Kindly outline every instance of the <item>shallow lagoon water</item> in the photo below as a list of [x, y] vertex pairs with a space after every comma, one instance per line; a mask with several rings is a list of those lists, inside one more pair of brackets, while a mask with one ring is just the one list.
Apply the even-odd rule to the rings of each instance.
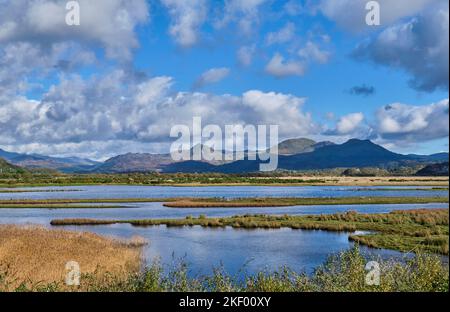
[[[350, 248], [353, 244], [347, 240], [349, 233], [280, 229], [256, 229], [252, 230], [225, 228], [206, 228], [198, 227], [169, 228], [165, 226], [145, 227], [134, 227], [128, 224], [94, 226], [68, 226], [62, 228], [80, 231], [88, 231], [104, 235], [123, 238], [130, 238], [137, 235], [146, 238], [149, 243], [144, 249], [144, 258], [148, 263], [158, 259], [167, 267], [183, 258], [189, 266], [191, 275], [210, 273], [212, 269], [222, 266], [227, 272], [233, 275], [251, 274], [265, 269], [272, 271], [285, 265], [294, 270], [310, 273], [325, 261], [328, 255]], [[144, 198], [149, 197], [160, 198], [188, 196], [193, 197], [223, 197], [228, 198], [251, 197], [334, 197], [357, 196], [449, 196], [445, 191], [396, 190], [403, 188], [411, 189], [424, 187], [334, 187], [327, 186], [301, 187], [171, 187], [122, 186], [74, 186], [59, 188], [38, 188], [33, 190], [51, 189], [62, 191], [19, 193], [0, 193], [0, 199], [18, 198], [35, 199], [68, 198]], [[313, 214], [325, 214], [352, 211], [364, 213], [387, 213], [394, 210], [425, 208], [448, 208], [448, 203], [392, 205], [341, 205], [247, 208], [166, 208], [160, 203], [128, 203], [125, 208], [81, 209], [0, 209], [0, 224], [39, 224], [50, 227], [49, 223], [52, 219], [70, 218], [115, 219], [120, 220], [154, 218], [183, 218], [188, 215], [197, 216], [204, 214], [211, 217], [222, 217], [246, 214], [298, 215]], [[361, 247], [363, 252], [387, 258], [393, 257], [400, 258], [405, 254], [396, 251], [373, 249]], [[80, 190], [74, 193], [63, 190]]]
[[255, 214], [282, 215], [286, 214], [291, 215], [326, 214], [341, 213], [349, 211], [354, 211], [362, 213], [387, 213], [394, 210], [398, 210], [444, 208], [448, 208], [448, 203], [414, 204], [393, 204], [371, 205], [321, 205], [285, 207], [231, 208], [226, 207], [222, 208], [170, 208], [164, 207], [162, 203], [156, 202], [152, 203], [119, 203], [126, 208], [92, 208], [46, 209], [38, 208], [16, 209], [10, 208], [4, 209], [0, 209], [0, 224], [24, 224], [26, 223], [48, 225], [52, 219], [76, 218], [126, 220], [137, 219], [185, 218], [187, 216], [192, 216], [197, 217], [203, 214], [209, 217], [227, 217], [236, 215]]
[[[109, 186], [98, 185], [94, 186], [76, 186], [54, 187], [22, 188], [17, 188], [17, 190], [28, 190], [33, 192], [19, 193], [0, 193], [0, 199], [52, 199], [61, 198], [65, 199], [120, 198], [159, 198], [182, 197], [212, 197], [235, 198], [258, 197], [342, 197], [365, 196], [418, 196], [422, 197], [435, 196], [448, 197], [448, 191], [444, 190], [436, 190], [430, 191], [422, 190], [432, 187], [422, 186], [372, 186], [368, 187], [352, 186], [215, 186], [193, 187], [149, 186]], [[39, 190], [50, 190], [53, 192], [39, 192]]]
[[[255, 229], [251, 230], [226, 228], [204, 228], [199, 226], [175, 228], [167, 228], [166, 226], [136, 227], [126, 224], [88, 227], [84, 226], [69, 226], [64, 228], [73, 230], [94, 232], [103, 235], [127, 238], [138, 235], [147, 239], [149, 243], [144, 249], [144, 257], [147, 263], [159, 261], [168, 269], [183, 260], [189, 267], [191, 276], [211, 273], [214, 268], [222, 268], [231, 275], [241, 277], [247, 274], [252, 274], [262, 271], [272, 271], [286, 266], [298, 272], [311, 273], [326, 260], [327, 256], [350, 248], [354, 244], [348, 241], [348, 233], [341, 233], [322, 231], [316, 231], [294, 230], [286, 228], [278, 229]], [[363, 253], [381, 257], [386, 259], [392, 257], [399, 258], [403, 257], [403, 253], [387, 250], [378, 250], [361, 247]]]

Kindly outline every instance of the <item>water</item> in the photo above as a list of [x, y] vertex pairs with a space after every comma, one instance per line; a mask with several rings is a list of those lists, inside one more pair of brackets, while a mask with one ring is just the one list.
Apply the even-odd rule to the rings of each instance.
[[[348, 241], [348, 233], [338, 233], [334, 232], [294, 230], [286, 228], [278, 229], [258, 229], [252, 230], [225, 228], [204, 228], [199, 226], [178, 228], [168, 228], [164, 226], [146, 227], [136, 227], [126, 224], [115, 224], [117, 225], [91, 227], [83, 226], [74, 226], [64, 227], [67, 229], [94, 232], [103, 235], [129, 238], [134, 235], [138, 235], [147, 239], [150, 243], [144, 249], [144, 257], [147, 263], [158, 260], [168, 269], [182, 260], [188, 264], [190, 276], [194, 276], [211, 273], [214, 268], [222, 267], [229, 274], [240, 277], [246, 274], [253, 274], [264, 270], [271, 271], [286, 266], [298, 272], [305, 272], [309, 274], [326, 260], [328, 255], [350, 248], [354, 244]], [[387, 250], [370, 250], [362, 246], [362, 252], [387, 258], [394, 257], [401, 257], [403, 253]]]
[[52, 219], [76, 218], [126, 220], [137, 219], [145, 219], [184, 218], [189, 215], [197, 217], [202, 214], [212, 217], [227, 217], [236, 215], [255, 214], [284, 215], [284, 214], [295, 215], [322, 214], [342, 213], [349, 211], [356, 211], [362, 213], [387, 213], [394, 210], [405, 210], [423, 208], [448, 208], [448, 203], [418, 204], [398, 204], [392, 205], [388, 204], [378, 205], [328, 205], [281, 207], [240, 208], [168, 208], [163, 206], [162, 203], [136, 203], [122, 204], [118, 205], [126, 205], [126, 208], [106, 208], [92, 209], [94, 208], [80, 209], [0, 209], [0, 224], [35, 224], [48, 225]]
[[[343, 197], [366, 196], [402, 196], [409, 197], [413, 196], [424, 197], [435, 196], [448, 197], [448, 191], [444, 190], [436, 190], [430, 191], [422, 190], [432, 187], [420, 186], [382, 186], [378, 187], [374, 186], [367, 187], [345, 186], [216, 186], [192, 187], [148, 186], [101, 186], [78, 186], [56, 187], [20, 188], [17, 190], [33, 190], [33, 192], [21, 193], [0, 193], [0, 199], [52, 199], [61, 198], [65, 199], [96, 198], [158, 198], [181, 197], [216, 197], [233, 198], [256, 197]], [[50, 190], [53, 192], [39, 192], [39, 190]]]
[[[349, 233], [284, 229], [260, 229], [252, 230], [225, 228], [203, 228], [198, 226], [181, 228], [168, 228], [164, 226], [146, 227], [134, 227], [128, 224], [116, 224], [104, 226], [68, 226], [63, 228], [72, 230], [93, 232], [104, 235], [122, 238], [130, 238], [136, 235], [146, 238], [150, 243], [144, 248], [144, 258], [149, 263], [157, 259], [167, 267], [183, 258], [189, 265], [190, 275], [207, 274], [215, 267], [221, 266], [230, 274], [250, 274], [266, 269], [271, 271], [286, 265], [294, 270], [310, 273], [327, 259], [328, 255], [350, 248], [353, 244], [347, 240]], [[37, 188], [32, 190], [61, 190], [56, 192], [0, 193], [0, 199], [18, 198], [35, 199], [68, 198], [142, 198], [149, 197], [160, 198], [188, 196], [193, 197], [224, 197], [228, 198], [249, 197], [332, 197], [359, 196], [448, 196], [447, 191], [398, 190], [402, 188], [412, 189], [426, 187], [341, 187], [320, 186], [308, 187], [175, 187], [121, 186], [74, 186], [68, 187]], [[352, 210], [364, 213], [387, 213], [393, 210], [425, 208], [448, 208], [448, 204], [366, 205], [310, 206], [248, 208], [166, 208], [160, 203], [127, 203], [125, 208], [81, 209], [0, 209], [0, 224], [39, 224], [49, 227], [51, 219], [74, 218], [107, 219], [184, 218], [188, 215], [197, 216], [204, 214], [211, 217], [223, 217], [246, 214], [297, 215], [338, 213]], [[362, 251], [386, 258], [403, 256], [400, 252], [385, 250], [376, 250], [363, 247]], [[62, 190], [79, 190], [75, 193]]]

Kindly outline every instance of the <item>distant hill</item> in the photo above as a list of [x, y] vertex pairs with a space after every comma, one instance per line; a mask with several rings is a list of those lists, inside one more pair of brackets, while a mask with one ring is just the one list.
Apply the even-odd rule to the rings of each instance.
[[[171, 165], [175, 165], [176, 161], [173, 160], [170, 154], [161, 154], [139, 153], [127, 153], [127, 154], [115, 156], [107, 160], [103, 163], [90, 169], [93, 171], [100, 173], [113, 173], [136, 172], [162, 171], [164, 167]], [[210, 164], [222, 164], [227, 162], [221, 161], [211, 161]], [[194, 147], [190, 149], [189, 154], [192, 158]], [[202, 144], [199, 148], [203, 148]], [[204, 164], [208, 162], [200, 162]], [[210, 151], [214, 151], [211, 148]]]
[[318, 143], [313, 140], [305, 138], [297, 138], [295, 139], [289, 139], [282, 142], [278, 144], [278, 151], [279, 155], [292, 155], [311, 152], [324, 146], [333, 145], [335, 144], [331, 142], [320, 142]]
[[[292, 155], [279, 155], [278, 169], [291, 170], [307, 170], [339, 168], [366, 167], [377, 167], [396, 166], [426, 161], [426, 155], [419, 160], [412, 156], [399, 154], [390, 151], [368, 140], [351, 139], [343, 144], [326, 145], [309, 152]], [[170, 165], [164, 168], [164, 172], [211, 172], [232, 173], [255, 172], [259, 170], [260, 161], [241, 160], [219, 166], [200, 164], [191, 161], [187, 164], [183, 164]]]
[[[331, 142], [317, 142], [304, 138], [290, 139], [279, 143], [279, 158], [278, 169], [295, 171], [304, 170], [315, 170], [339, 168], [361, 168], [370, 167], [389, 168], [422, 166], [435, 163], [448, 161], [449, 153], [441, 153], [430, 155], [418, 155], [414, 154], [404, 155], [392, 152], [368, 140], [352, 139], [342, 144], [335, 144]], [[8, 152], [0, 149], [0, 156], [6, 159], [11, 164], [31, 169], [38, 168], [47, 168], [69, 173], [73, 172], [80, 173], [116, 173], [139, 172], [162, 172], [173, 173], [180, 172], [189, 173], [200, 172], [237, 173], [259, 172], [260, 161], [248, 160], [247, 156], [256, 154], [251, 151], [239, 152], [240, 156], [246, 156], [244, 160], [232, 161], [227, 160], [211, 161], [173, 161], [170, 154], [130, 153], [113, 157], [101, 163], [86, 159], [74, 158], [59, 158], [40, 155], [31, 155]], [[221, 151], [222, 156], [230, 155], [230, 152]], [[190, 149], [191, 156], [194, 149]]]
[[418, 176], [448, 176], [449, 174], [449, 161], [441, 163], [427, 165], [427, 166], [420, 170], [415, 174]]
[[278, 144], [278, 151], [280, 155], [289, 155], [310, 152], [314, 150], [313, 146], [317, 143], [313, 140], [312, 140], [304, 138], [300, 138], [298, 139], [292, 139], [286, 140]]
[[[103, 163], [90, 170], [100, 173], [141, 172], [155, 171], [172, 172], [183, 172], [214, 171], [219, 170], [220, 165], [232, 163], [233, 161], [220, 160], [206, 161], [173, 161], [170, 154], [153, 154], [143, 153], [137, 154], [130, 153], [122, 155], [116, 156], [107, 160]], [[318, 148], [334, 144], [330, 142], [324, 142], [316, 143], [315, 141], [303, 138], [298, 139], [291, 139], [281, 142], [278, 146], [279, 154], [284, 155], [289, 155], [310, 152]], [[256, 153], [247, 151], [233, 153], [221, 151], [222, 156], [233, 154], [237, 160], [237, 155], [244, 157]], [[194, 147], [190, 149], [189, 153], [192, 159]], [[206, 146], [212, 153], [213, 149]], [[205, 146], [200, 145], [200, 148], [204, 148]]]
[[65, 172], [74, 172], [78, 171], [98, 165], [99, 163], [91, 160], [74, 157], [60, 158], [41, 155], [35, 154], [23, 154], [5, 151], [0, 148], [0, 156], [9, 162], [13, 164], [21, 167], [30, 168], [44, 168], [53, 169]]
[[283, 158], [280, 159], [280, 166], [284, 169], [292, 170], [305, 169], [323, 169], [341, 167], [364, 167], [385, 165], [391, 162], [395, 162], [400, 161], [406, 157], [403, 155], [394, 153], [368, 140], [351, 139], [344, 144], [325, 146], [316, 150], [311, 153], [301, 154]]
[[442, 162], [448, 161], [449, 157], [449, 153], [441, 152], [443, 153], [439, 153], [428, 155], [422, 155], [412, 154], [406, 155], [412, 159], [420, 161], [429, 162], [429, 161]]
[[173, 161], [170, 154], [159, 154], [137, 153], [127, 153], [129, 154], [120, 155], [109, 159], [92, 169], [93, 171], [103, 173], [101, 172], [110, 173], [131, 172], [160, 171], [162, 166], [167, 165], [173, 163]]
[[0, 175], [4, 175], [21, 173], [25, 173], [26, 171], [26, 170], [17, 166], [11, 164], [2, 158], [0, 158]]

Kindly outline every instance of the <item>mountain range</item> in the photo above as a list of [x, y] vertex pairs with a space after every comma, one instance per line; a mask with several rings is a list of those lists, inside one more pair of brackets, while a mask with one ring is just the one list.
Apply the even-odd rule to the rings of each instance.
[[[301, 138], [297, 139], [289, 139], [278, 144], [279, 153], [278, 168], [284, 170], [307, 170], [362, 167], [382, 167], [411, 166], [419, 164], [431, 164], [449, 161], [449, 153], [441, 153], [429, 155], [417, 155], [413, 154], [405, 155], [392, 152], [368, 140], [352, 139], [342, 144], [335, 144], [331, 142], [316, 142], [310, 139]], [[0, 157], [15, 165], [28, 168], [48, 168], [70, 173], [111, 173], [144, 172], [154, 171], [168, 173], [174, 173], [179, 172], [192, 173], [196, 172], [201, 173], [209, 172], [226, 173], [242, 173], [259, 171], [260, 160], [217, 161], [173, 161], [170, 154], [131, 153], [115, 156], [103, 162], [98, 162], [87, 159], [73, 157], [67, 158], [60, 158], [34, 154], [30, 155], [8, 152], [0, 149]], [[247, 156], [255, 152], [242, 152]], [[229, 152], [222, 152], [223, 156]]]
[[0, 149], [0, 157], [17, 166], [28, 168], [42, 168], [53, 169], [58, 170], [64, 172], [77, 172], [90, 169], [102, 163], [88, 159], [86, 159], [75, 157], [68, 157], [64, 158], [60, 157], [52, 157], [43, 155], [35, 154], [25, 154], [10, 152]]

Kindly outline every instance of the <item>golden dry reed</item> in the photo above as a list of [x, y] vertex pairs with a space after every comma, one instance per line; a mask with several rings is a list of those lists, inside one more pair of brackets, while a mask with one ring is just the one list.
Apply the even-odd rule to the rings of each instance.
[[125, 277], [131, 273], [139, 271], [141, 264], [141, 248], [145, 241], [140, 238], [133, 238], [127, 241], [102, 237], [93, 233], [73, 232], [62, 230], [52, 230], [37, 226], [18, 226], [6, 225], [0, 227], [0, 270], [8, 273], [4, 276], [0, 276], [0, 289], [4, 291], [13, 290], [25, 282], [27, 288], [37, 287], [41, 284], [56, 283], [63, 288], [74, 287], [64, 285], [66, 274], [66, 262], [75, 261], [80, 265], [81, 281], [81, 290], [83, 286], [83, 274], [95, 274], [100, 277], [104, 274], [112, 274]]

